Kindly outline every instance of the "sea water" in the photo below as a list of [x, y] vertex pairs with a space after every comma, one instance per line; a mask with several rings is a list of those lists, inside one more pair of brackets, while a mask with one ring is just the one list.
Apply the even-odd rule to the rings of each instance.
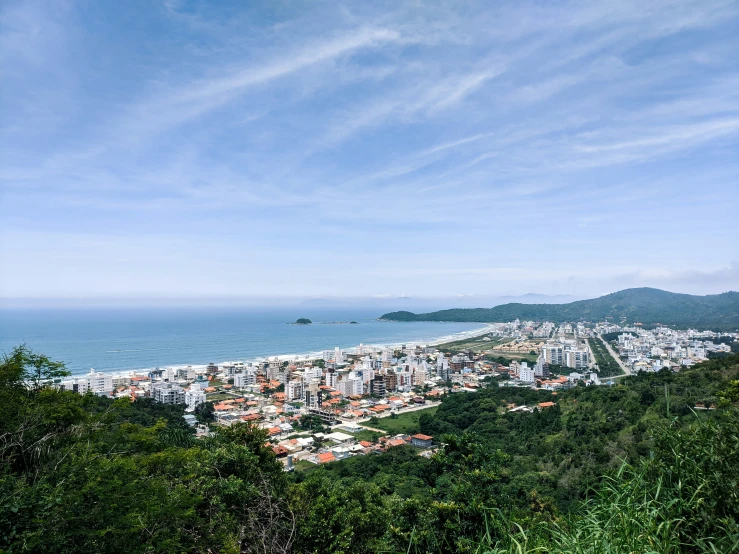
[[[305, 355], [339, 347], [343, 349], [360, 345], [394, 345], [404, 343], [424, 344], [447, 336], [466, 334], [485, 326], [479, 323], [389, 322], [376, 320], [384, 312], [371, 308], [280, 308], [275, 309], [257, 308], [220, 308], [8, 309], [0, 310], [0, 352], [7, 352], [15, 346], [24, 343], [35, 351], [64, 362], [72, 373], [79, 374], [94, 368], [98, 371], [124, 371], [182, 365], [200, 365], [212, 362], [256, 360], [278, 355]], [[306, 317], [314, 321], [312, 325], [292, 325], [298, 317]]]

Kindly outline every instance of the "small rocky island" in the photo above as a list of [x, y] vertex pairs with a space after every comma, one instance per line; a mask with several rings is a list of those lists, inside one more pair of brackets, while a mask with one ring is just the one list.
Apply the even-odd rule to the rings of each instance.
[[300, 325], [308, 325], [313, 323], [310, 319], [306, 318], [300, 318], [295, 321], [295, 324]]

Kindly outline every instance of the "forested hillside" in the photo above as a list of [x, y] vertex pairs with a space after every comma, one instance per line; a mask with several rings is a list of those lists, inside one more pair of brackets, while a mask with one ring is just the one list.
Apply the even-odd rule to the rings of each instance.
[[739, 329], [739, 292], [730, 292], [714, 295], [699, 296], [673, 293], [653, 288], [635, 288], [621, 291], [597, 298], [562, 304], [530, 304], [510, 303], [491, 308], [453, 309], [421, 314], [403, 311], [384, 314], [381, 319], [396, 321], [449, 321], [472, 322], [505, 322], [517, 319], [559, 322], [572, 321], [600, 321], [609, 319], [617, 324], [623, 320], [631, 323], [640, 322], [648, 326], [659, 324], [722, 331], [734, 331]]
[[[456, 393], [446, 397], [434, 415], [420, 418], [420, 428], [444, 443], [430, 460], [407, 446], [379, 455], [352, 458], [289, 476], [265, 446], [265, 432], [246, 425], [217, 430], [213, 437], [197, 440], [181, 419], [181, 410], [141, 401], [112, 400], [52, 390], [42, 383], [64, 369], [24, 349], [16, 349], [0, 363], [0, 551], [11, 552], [521, 552], [730, 552], [739, 550], [739, 355], [713, 360], [680, 373], [640, 374], [612, 387], [577, 387], [557, 394], [493, 386], [475, 393]], [[511, 405], [531, 405], [554, 400], [555, 406], [526, 413], [509, 412]]]

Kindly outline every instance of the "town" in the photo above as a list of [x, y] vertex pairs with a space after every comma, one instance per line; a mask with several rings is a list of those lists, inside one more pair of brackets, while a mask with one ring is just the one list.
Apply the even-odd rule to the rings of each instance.
[[517, 321], [489, 325], [478, 333], [458, 341], [435, 345], [406, 344], [395, 347], [365, 346], [344, 350], [337, 347], [315, 356], [277, 357], [259, 362], [236, 362], [158, 369], [122, 375], [94, 371], [56, 383], [58, 387], [83, 394], [90, 393], [117, 398], [150, 398], [159, 403], [185, 406], [185, 418], [199, 436], [208, 435], [211, 426], [227, 426], [246, 421], [267, 430], [270, 446], [289, 472], [299, 464], [321, 464], [409, 444], [419, 448], [419, 454], [427, 456], [435, 451], [434, 436], [404, 432], [403, 418], [417, 417], [436, 408], [447, 393], [472, 392], [496, 382], [497, 386], [526, 387], [552, 391], [552, 400], [533, 406], [507, 405], [507, 411], [539, 411], [555, 405], [557, 391], [575, 386], [613, 385], [615, 379], [640, 371], [678, 370], [698, 362], [731, 351], [730, 343], [738, 339], [737, 334], [721, 334], [710, 331], [676, 330], [665, 327], [643, 329], [641, 325], [621, 326], [606, 322], [594, 324]]

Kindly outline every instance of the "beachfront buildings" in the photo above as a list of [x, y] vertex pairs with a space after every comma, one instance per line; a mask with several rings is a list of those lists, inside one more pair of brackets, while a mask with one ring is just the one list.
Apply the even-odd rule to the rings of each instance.
[[152, 385], [151, 390], [151, 395], [156, 402], [160, 402], [166, 404], [185, 404], [185, 392], [180, 386], [170, 383], [157, 383]]
[[184, 400], [187, 407], [187, 411], [194, 411], [196, 407], [206, 402], [206, 395], [201, 384], [198, 382], [193, 382], [185, 392]]
[[257, 373], [256, 369], [250, 368], [246, 368], [243, 372], [234, 374], [233, 379], [234, 379], [233, 386], [239, 388], [244, 388], [250, 385], [255, 385], [257, 382]]
[[87, 389], [95, 393], [110, 393], [113, 389], [113, 382], [112, 375], [109, 373], [97, 372], [93, 368], [86, 377], [87, 385]]

